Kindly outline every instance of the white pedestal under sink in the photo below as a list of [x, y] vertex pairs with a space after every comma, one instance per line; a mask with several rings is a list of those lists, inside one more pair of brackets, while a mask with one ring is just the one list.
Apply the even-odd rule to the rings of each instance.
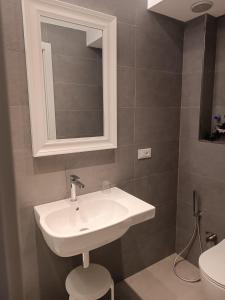
[[78, 197], [78, 204], [79, 210], [75, 209], [73, 202], [69, 199], [62, 200], [49, 203], [34, 207], [35, 217], [38, 225], [49, 248], [57, 255], [63, 257], [68, 257], [83, 254], [84, 267], [88, 267], [89, 263], [89, 252], [92, 250], [109, 243], [121, 237], [133, 225], [149, 220], [155, 216], [155, 207], [115, 187], [107, 190], [87, 194]]

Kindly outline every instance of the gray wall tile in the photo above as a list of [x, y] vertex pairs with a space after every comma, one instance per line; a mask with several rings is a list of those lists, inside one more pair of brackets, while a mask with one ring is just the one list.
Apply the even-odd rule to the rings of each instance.
[[224, 19], [225, 20], [224, 16], [221, 17], [217, 19], [217, 39], [216, 56], [216, 71], [220, 72], [225, 70], [225, 66], [224, 49], [225, 45], [224, 41], [225, 27]]
[[[81, 263], [81, 257], [64, 259], [56, 256], [49, 250], [35, 224], [33, 213], [33, 205], [61, 199], [69, 196], [69, 174], [78, 174], [86, 186], [80, 193], [92, 192], [101, 189], [103, 180], [108, 180], [113, 184], [159, 207], [156, 220], [136, 226], [127, 232], [121, 239], [92, 252], [91, 257], [93, 262], [101, 263], [109, 268], [115, 280], [120, 280], [174, 252], [175, 246], [175, 226], [179, 120], [179, 85], [182, 61], [183, 24], [147, 11], [145, 0], [120, 0], [112, 1], [68, 0], [68, 2], [116, 15], [119, 21], [118, 28], [118, 121], [119, 149], [113, 150], [99, 151], [36, 159], [32, 159], [29, 117], [23, 117], [23, 109], [27, 110], [27, 90], [24, 54], [24, 42], [17, 32], [22, 32], [21, 7], [13, 0], [10, 15], [4, 7], [6, 25], [12, 21], [12, 15], [17, 16], [15, 31], [10, 29], [11, 38], [3, 44], [6, 52], [12, 47], [16, 69], [12, 69], [12, 59], [8, 58], [8, 91], [10, 98], [12, 131], [14, 147], [14, 171], [16, 182], [16, 202], [21, 240], [21, 256], [24, 299], [41, 300], [63, 300], [68, 298], [65, 291], [65, 278], [70, 270]], [[58, 106], [61, 110], [63, 99], [67, 109], [71, 110], [73, 99], [81, 98], [89, 103], [89, 96], [93, 94], [93, 108], [98, 107], [97, 98], [98, 91], [77, 89], [72, 84], [67, 86], [59, 97]], [[151, 160], [137, 161], [137, 150], [141, 147], [152, 147], [153, 155]], [[71, 74], [61, 69], [57, 80], [72, 79]], [[87, 78], [84, 71], [82, 82], [89, 83], [96, 83], [96, 73]], [[152, 82], [152, 73], [157, 74], [150, 88], [148, 85]], [[78, 105], [81, 109], [84, 103], [80, 101]], [[20, 107], [17, 112], [12, 105]], [[62, 45], [57, 45], [60, 52]], [[169, 50], [165, 56], [165, 49]], [[155, 84], [160, 92], [155, 89]]]
[[135, 193], [137, 196], [149, 203], [156, 206], [156, 207], [160, 207], [164, 205], [169, 205], [174, 206], [177, 200], [177, 185], [176, 187], [177, 179], [177, 169], [159, 173], [154, 173], [148, 176], [135, 179], [134, 183]]
[[218, 114], [222, 116], [224, 115], [225, 107], [224, 85], [223, 83], [224, 79], [225, 63], [224, 53], [225, 47], [224, 39], [225, 33], [225, 17], [222, 17], [217, 20], [216, 37], [217, 38], [216, 43], [216, 55], [215, 68], [214, 81], [213, 106], [212, 113], [213, 115]]
[[39, 204], [53, 201], [57, 199], [59, 200], [65, 198], [67, 190], [65, 169], [63, 168], [59, 169], [60, 166], [58, 164], [58, 169], [52, 167], [48, 169], [38, 168], [37, 166], [38, 162], [38, 158], [34, 160], [29, 152], [19, 151], [14, 151], [14, 170], [18, 175], [16, 178], [16, 186], [20, 204], [25, 205], [29, 207]]
[[115, 150], [106, 150], [102, 151], [96, 151], [79, 153], [67, 155], [65, 157], [65, 163], [66, 169], [78, 169], [88, 167], [90, 167], [103, 164], [108, 164], [113, 163], [113, 162], [115, 158]]
[[129, 107], [133, 107], [135, 104], [135, 69], [132, 67], [123, 67], [119, 66], [118, 69], [118, 104], [119, 108]]
[[180, 125], [180, 134], [183, 140], [184, 139], [193, 139], [197, 140], [199, 135], [199, 122], [200, 112], [199, 108], [193, 107], [183, 107], [181, 108]]
[[23, 50], [24, 48], [23, 31], [22, 20], [22, 16], [21, 1], [13, 0], [10, 0], [6, 1], [1, 1], [2, 11], [4, 11], [8, 13], [6, 14], [2, 13], [2, 24], [4, 27], [4, 31], [2, 32], [3, 38], [3, 40], [7, 48], [11, 50]]
[[135, 143], [140, 143], [138, 144], [154, 141], [171, 141], [178, 140], [179, 132], [179, 108], [169, 108], [171, 107], [163, 108], [154, 108], [144, 107], [142, 108], [136, 108], [135, 113]]
[[121, 145], [130, 145], [134, 143], [134, 109], [130, 109], [124, 108], [126, 109], [120, 109], [118, 112], [118, 144]]
[[[177, 63], [178, 49], [177, 45], [172, 39], [168, 38], [166, 39], [159, 35], [152, 35], [152, 29], [147, 28], [145, 29], [137, 27], [136, 32], [137, 46], [136, 50], [137, 52], [137, 66], [141, 68], [150, 68], [158, 70], [165, 71], [179, 72]], [[147, 46], [146, 48], [146, 40], [150, 41]], [[166, 47], [167, 51], [167, 56], [164, 52]], [[148, 54], [151, 53], [151, 55]]]
[[[200, 206], [203, 213], [201, 219], [201, 234], [205, 251], [210, 246], [205, 244], [205, 231], [211, 231], [217, 233], [219, 240], [224, 239], [225, 234], [224, 229], [224, 219], [221, 212], [224, 210], [224, 189], [225, 171], [223, 161], [224, 161], [225, 151], [224, 145], [220, 145], [208, 142], [202, 142], [198, 140], [199, 114], [201, 95], [202, 59], [201, 59], [204, 47], [203, 43], [204, 29], [204, 21], [201, 17], [187, 24], [185, 30], [184, 45], [183, 70], [181, 119], [180, 130], [179, 172], [178, 189], [177, 222], [176, 245], [178, 253], [186, 245], [194, 227], [193, 206], [193, 190], [197, 191], [200, 202]], [[197, 265], [200, 252], [197, 240], [189, 254], [188, 259]]]
[[202, 73], [200, 72], [195, 72], [197, 73], [183, 74], [182, 79], [182, 90], [181, 105], [182, 107], [191, 106], [199, 107], [200, 106], [201, 94], [201, 89]]
[[[176, 72], [180, 72], [182, 65], [183, 36], [183, 24], [171, 19], [158, 14], [156, 14], [146, 11], [146, 6], [147, 4], [145, 0], [140, 0], [142, 1], [137, 1], [137, 5], [136, 22], [138, 24], [136, 32], [137, 40], [137, 66], [146, 68], [147, 67], [160, 70]], [[163, 47], [166, 47], [167, 51], [167, 55], [164, 56]], [[148, 45], [144, 47], [144, 42], [146, 39], [149, 41]]]
[[118, 0], [113, 0], [115, 1], [107, 0], [94, 0], [96, 1], [90, 0], [68, 0], [65, 2], [67, 2], [85, 7], [95, 10], [110, 14], [117, 16], [118, 20], [125, 23], [134, 24], [135, 20], [135, 12], [136, 0], [122, 0], [124, 1]]
[[11, 134], [11, 138], [12, 142], [13, 150], [26, 150], [31, 149], [31, 132], [30, 127], [29, 110], [27, 106], [13, 106], [11, 107], [10, 108], [10, 116]]
[[8, 89], [8, 97], [10, 106], [23, 105], [28, 104], [28, 89], [27, 85], [26, 68], [25, 55], [23, 52], [12, 50], [8, 50], [8, 48], [5, 52], [6, 72], [7, 83]]
[[202, 66], [204, 51], [204, 21], [205, 23], [204, 16], [203, 16], [199, 17], [194, 20], [187, 23], [185, 27], [184, 41], [183, 56], [183, 74], [189, 73], [202, 72]]
[[[9, 99], [8, 100], [6, 81], [6, 68], [4, 59], [3, 36], [3, 26], [0, 27], [0, 84], [1, 96], [0, 121], [1, 119], [0, 134], [1, 143], [0, 152], [0, 179], [0, 239], [0, 297], [5, 300], [15, 299], [18, 300], [22, 300], [23, 296], [22, 284], [22, 280], [20, 275], [22, 270], [20, 258], [20, 250], [17, 208], [13, 167], [12, 149], [11, 138], [10, 123], [8, 103]], [[1, 24], [2, 26], [3, 18], [2, 12], [0, 9], [0, 16]]]
[[216, 52], [216, 43], [217, 38], [216, 34], [217, 28], [217, 23], [216, 18], [209, 15], [205, 16], [205, 25], [204, 34], [205, 38], [204, 49], [205, 49], [204, 54], [204, 60], [202, 80], [202, 91], [200, 111], [200, 126], [199, 135], [200, 139], [204, 139], [208, 136], [211, 131], [212, 115], [212, 105], [213, 99], [214, 79], [215, 68]]
[[225, 72], [223, 71], [219, 72], [215, 72], [214, 90], [214, 100], [213, 98], [214, 103], [212, 104], [216, 105], [221, 104], [219, 105], [224, 105], [225, 101], [225, 95], [224, 80]]
[[178, 160], [177, 162], [178, 154], [178, 142], [151, 142], [153, 143], [145, 144], [141, 144], [136, 146], [136, 155], [137, 153], [137, 149], [140, 148], [144, 148], [148, 146], [152, 147], [152, 157], [151, 159], [143, 160], [135, 160], [135, 176], [136, 178], [150, 175], [156, 173], [161, 172], [165, 172], [173, 170], [176, 170], [178, 166]]
[[182, 54], [183, 42], [183, 36], [184, 24], [171, 18], [162, 15], [147, 11], [146, 9], [147, 1], [145, 0], [138, 0], [136, 4], [136, 25], [142, 29], [148, 31], [152, 36], [159, 37], [163, 39], [168, 39], [172, 40], [176, 43], [179, 50], [181, 50], [181, 54]]
[[210, 176], [219, 179], [225, 177], [225, 168], [224, 164], [220, 164], [223, 160], [225, 152], [223, 145], [216, 145], [216, 148], [213, 143], [203, 142], [185, 139], [180, 139], [180, 168], [192, 172], [197, 173], [203, 176]]
[[135, 60], [135, 27], [125, 23], [118, 23], [118, 64], [121, 66], [134, 66]]
[[180, 106], [180, 101], [181, 97], [180, 93], [181, 79], [180, 75], [178, 74], [168, 72], [154, 71], [151, 69], [137, 69], [136, 74], [136, 102], [137, 106], [162, 107], [176, 106]]

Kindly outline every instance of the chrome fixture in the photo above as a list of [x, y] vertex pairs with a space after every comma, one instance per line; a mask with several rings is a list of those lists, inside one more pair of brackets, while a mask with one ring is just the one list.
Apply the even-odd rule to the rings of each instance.
[[[86, 186], [80, 181], [80, 177], [79, 177], [76, 175], [70, 175], [70, 179], [71, 191], [71, 202], [77, 202], [76, 186], [77, 186], [82, 189], [83, 188]], [[79, 210], [79, 207], [77, 206], [76, 210]]]
[[212, 7], [214, 3], [212, 1], [208, 0], [204, 0], [196, 2], [195, 2], [191, 7], [192, 12], [197, 13], [203, 13], [207, 11], [212, 8]]
[[218, 238], [216, 233], [214, 233], [206, 231], [206, 241], [207, 243], [210, 242], [214, 244], [215, 246], [218, 242]]

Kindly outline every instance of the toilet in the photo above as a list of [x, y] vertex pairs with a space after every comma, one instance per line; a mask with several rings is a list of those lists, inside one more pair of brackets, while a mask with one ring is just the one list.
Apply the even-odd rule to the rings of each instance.
[[199, 264], [202, 283], [205, 294], [208, 300], [225, 300], [225, 240], [224, 240], [214, 247], [208, 250], [201, 255], [199, 259]]

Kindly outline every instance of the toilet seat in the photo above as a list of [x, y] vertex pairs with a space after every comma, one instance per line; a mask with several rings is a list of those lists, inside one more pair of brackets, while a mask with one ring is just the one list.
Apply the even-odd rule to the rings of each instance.
[[223, 240], [223, 241], [214, 247], [208, 250], [201, 255], [199, 259], [199, 266], [203, 276], [214, 284], [225, 290], [225, 240]]
[[206, 280], [210, 282], [216, 286], [217, 286], [225, 290], [225, 285], [221, 284], [217, 282], [211, 278], [200, 268], [202, 276], [203, 278], [204, 276]]

